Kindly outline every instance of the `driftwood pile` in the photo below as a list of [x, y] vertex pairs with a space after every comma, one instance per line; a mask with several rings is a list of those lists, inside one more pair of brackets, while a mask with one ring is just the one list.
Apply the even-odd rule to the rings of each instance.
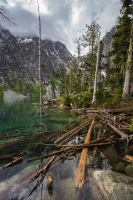
[[[100, 148], [111, 145], [115, 146], [124, 141], [126, 141], [126, 145], [124, 154], [122, 151], [121, 157], [117, 157], [118, 159], [127, 161], [128, 162], [133, 162], [132, 156], [126, 155], [133, 147], [133, 136], [129, 130], [129, 125], [131, 121], [131, 116], [123, 114], [113, 114], [104, 111], [99, 114], [91, 115], [89, 117], [85, 117], [82, 121], [75, 124], [67, 129], [69, 130], [63, 130], [62, 134], [54, 134], [54, 138], [50, 136], [50, 137], [44, 140], [38, 142], [34, 145], [53, 146], [59, 149], [51, 153], [42, 155], [28, 160], [30, 162], [37, 160], [51, 157], [46, 165], [42, 166], [40, 169], [30, 173], [29, 176], [17, 183], [15, 188], [10, 188], [12, 193], [20, 189], [27, 184], [32, 182], [39, 177], [40, 174], [44, 174], [48, 171], [49, 167], [60, 161], [63, 161], [72, 157], [78, 152], [81, 152], [80, 157], [77, 169], [75, 180], [75, 187], [82, 188], [85, 183], [86, 161], [87, 161], [88, 151], [90, 148], [93, 149], [92, 159], [91, 163], [92, 165], [96, 157], [98, 151], [100, 151]], [[68, 142], [75, 138], [79, 133], [83, 129], [88, 126], [89, 126], [88, 132], [82, 135], [82, 138], [85, 138], [84, 143], [80, 144], [68, 144]], [[6, 155], [1, 157], [0, 159], [6, 159], [6, 156], [10, 157], [14, 160], [5, 166], [1, 167], [0, 170], [2, 170], [6, 167], [22, 162], [22, 155]], [[112, 129], [112, 134], [107, 138], [105, 135], [107, 130], [107, 126], [111, 131]], [[97, 131], [97, 136], [96, 138], [92, 135], [95, 128]], [[7, 194], [3, 193], [2, 198], [6, 198]], [[91, 135], [95, 139], [91, 140]], [[117, 156], [109, 155], [115, 157]]]

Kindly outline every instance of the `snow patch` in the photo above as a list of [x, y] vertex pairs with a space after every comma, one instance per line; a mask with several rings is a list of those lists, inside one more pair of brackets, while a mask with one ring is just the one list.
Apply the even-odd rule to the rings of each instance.
[[25, 38], [24, 40], [20, 39], [17, 40], [21, 43], [29, 43], [33, 41], [33, 39], [31, 39]]

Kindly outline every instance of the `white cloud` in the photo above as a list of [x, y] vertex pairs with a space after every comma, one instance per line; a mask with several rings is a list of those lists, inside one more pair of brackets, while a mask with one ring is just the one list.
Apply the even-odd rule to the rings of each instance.
[[[42, 39], [49, 38], [54, 39], [52, 40], [57, 40], [65, 44], [70, 52], [74, 53], [76, 46], [74, 42], [75, 39], [83, 35], [86, 28], [86, 24], [90, 24], [92, 20], [98, 18], [97, 22], [101, 25], [102, 37], [104, 36], [105, 32], [110, 30], [115, 23], [118, 16], [119, 16], [120, 2], [119, 0], [113, 0], [109, 1], [105, 0], [44, 0], [39, 0], [41, 18], [42, 26]], [[38, 15], [37, 4], [36, 0], [18, 0], [8, 4], [7, 10], [9, 11], [8, 16], [15, 19], [13, 21], [19, 25], [16, 27], [9, 27], [9, 25], [3, 22], [3, 21], [0, 17], [0, 22], [2, 26], [9, 29], [13, 32], [20, 33], [18, 32], [24, 33], [33, 32], [38, 34]]]

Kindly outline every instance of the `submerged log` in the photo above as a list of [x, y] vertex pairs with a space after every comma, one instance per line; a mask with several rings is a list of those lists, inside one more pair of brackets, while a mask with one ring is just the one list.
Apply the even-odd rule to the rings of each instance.
[[59, 143], [63, 141], [64, 143], [64, 140], [70, 136], [70, 135], [74, 136], [77, 132], [81, 130], [90, 123], [90, 119], [87, 119], [86, 121], [76, 127], [64, 134], [56, 140], [54, 142], [55, 144]]
[[22, 159], [24, 158], [20, 157], [11, 162], [1, 167], [0, 166], [0, 171], [6, 168], [11, 167], [17, 164], [19, 164], [24, 160]]
[[[86, 165], [88, 150], [88, 148], [84, 148], [82, 151], [79, 162], [75, 181], [75, 186], [79, 188], [82, 188], [85, 182], [85, 177]], [[88, 144], [90, 140], [91, 135], [94, 123], [94, 120], [93, 120], [89, 129], [86, 137], [85, 142], [84, 144]]]
[[0, 160], [7, 160], [5, 159], [9, 160], [7, 159], [13, 159], [13, 160], [17, 157], [19, 157], [23, 155], [22, 153], [20, 154], [13, 154], [0, 156]]
[[51, 164], [54, 160], [56, 156], [53, 156], [49, 162], [42, 168], [38, 171], [36, 171], [34, 175], [33, 175], [31, 180], [28, 182], [30, 183], [35, 180], [35, 179], [39, 177], [40, 174], [46, 172], [46, 171], [50, 166]]
[[[99, 139], [99, 140], [98, 139], [96, 143], [96, 140], [95, 139], [93, 143], [93, 141], [87, 144], [83, 144], [72, 146], [68, 145], [70, 146], [68, 148], [64, 148], [58, 151], [48, 154], [41, 156], [31, 159], [30, 159], [26, 162], [30, 163], [29, 162], [41, 159], [50, 157], [55, 155], [59, 155], [63, 153], [67, 152], [67, 154], [72, 151], [76, 150], [77, 149], [87, 148], [90, 147], [94, 148], [95, 147], [102, 147], [113, 144], [113, 142], [108, 141], [100, 142], [102, 143], [97, 143], [97, 142], [103, 139]], [[60, 146], [66, 147], [66, 145], [62, 145]]]

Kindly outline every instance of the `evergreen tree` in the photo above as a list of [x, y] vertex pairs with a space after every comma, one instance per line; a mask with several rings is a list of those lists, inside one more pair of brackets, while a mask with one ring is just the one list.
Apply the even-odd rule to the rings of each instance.
[[96, 57], [97, 49], [98, 39], [99, 31], [100, 27], [98, 23], [97, 24], [95, 19], [95, 21], [93, 20], [89, 26], [87, 25], [86, 24], [87, 29], [85, 33], [82, 38], [82, 44], [84, 47], [88, 47], [88, 54], [86, 59], [85, 60], [86, 66], [88, 67], [87, 71], [88, 69], [88, 83], [89, 89], [92, 85], [93, 86], [94, 81], [94, 77], [96, 62]]

